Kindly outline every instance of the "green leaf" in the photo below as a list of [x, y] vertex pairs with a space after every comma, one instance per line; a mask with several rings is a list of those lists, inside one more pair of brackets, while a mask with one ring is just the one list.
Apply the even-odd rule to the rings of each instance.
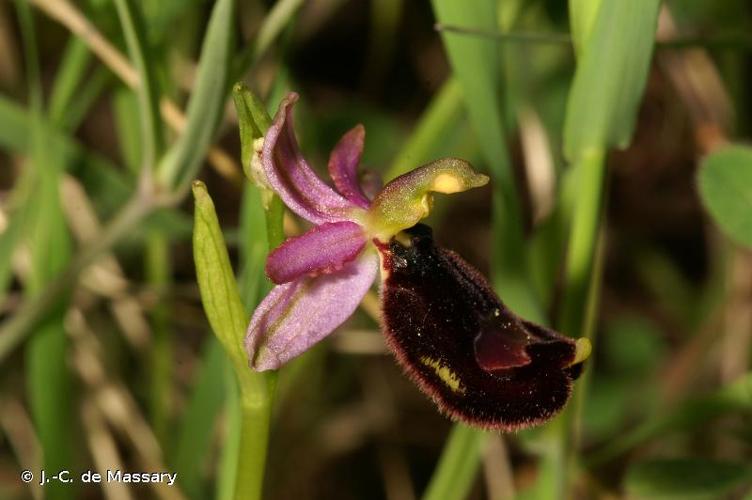
[[[30, 99], [30, 139], [29, 164], [35, 199], [32, 211], [23, 230], [31, 257], [26, 292], [31, 301], [43, 294], [49, 283], [57, 277], [70, 258], [71, 244], [59, 197], [59, 185], [62, 166], [60, 159], [49, 155], [49, 141], [42, 112], [43, 98], [39, 59], [33, 13], [27, 2], [17, 2], [17, 9], [26, 60]], [[71, 389], [72, 383], [66, 360], [68, 341], [63, 325], [64, 310], [58, 309], [35, 327], [35, 334], [26, 345], [26, 358], [25, 367], [29, 406], [42, 453], [44, 467], [48, 470], [62, 470], [71, 464], [72, 456], [71, 436], [73, 395]], [[48, 486], [47, 495], [52, 498], [66, 499], [75, 497], [75, 490], [68, 485], [56, 481]]]
[[[505, 132], [500, 112], [501, 108], [500, 97], [497, 90], [500, 80], [500, 51], [495, 41], [478, 37], [471, 37], [447, 32], [443, 32], [442, 37], [448, 53], [453, 72], [461, 87], [466, 106], [480, 143], [485, 157], [492, 172], [498, 178], [496, 182], [507, 184], [513, 181], [505, 139]], [[432, 3], [438, 23], [450, 25], [468, 26], [492, 32], [496, 32], [496, 3], [492, 0], [474, 0], [467, 2], [457, 2], [453, 0], [433, 0]]]
[[65, 125], [70, 104], [75, 100], [76, 90], [84, 77], [92, 55], [85, 43], [79, 37], [72, 35], [69, 39], [62, 57], [60, 65], [56, 75], [50, 98], [48, 113], [50, 121], [58, 125]]
[[224, 347], [239, 372], [248, 371], [247, 358], [243, 348], [244, 334], [248, 319], [238, 292], [238, 288], [213, 203], [202, 181], [194, 181], [193, 190], [195, 209], [193, 248], [197, 279], [205, 312], [213, 331]]
[[269, 424], [271, 416], [271, 401], [276, 381], [276, 372], [257, 373], [248, 368], [247, 357], [243, 348], [243, 341], [247, 320], [213, 204], [202, 181], [194, 181], [193, 186], [195, 209], [195, 220], [193, 244], [197, 278], [204, 308], [211, 327], [232, 361], [239, 384], [241, 399], [240, 450], [235, 494], [237, 499], [250, 500], [260, 498], [265, 466]]
[[720, 498], [744, 482], [752, 480], [752, 467], [745, 464], [698, 458], [681, 458], [679, 459], [653, 459], [632, 465], [627, 472], [625, 481], [627, 493], [638, 498], [690, 499], [707, 498]]
[[136, 90], [137, 95], [141, 129], [142, 161], [142, 168], [152, 169], [163, 147], [163, 139], [159, 109], [159, 96], [155, 83], [154, 69], [151, 64], [152, 59], [149, 55], [147, 44], [147, 37], [141, 13], [133, 0], [115, 0], [115, 3], [131, 60], [139, 75], [139, 84]]
[[571, 35], [576, 54], [581, 54], [583, 48], [586, 44], [589, 36], [592, 32], [592, 27], [601, 4], [603, 0], [569, 0]]
[[234, 0], [218, 0], [214, 5], [203, 44], [196, 79], [196, 84], [188, 105], [186, 128], [176, 143], [167, 153], [158, 168], [158, 177], [163, 184], [170, 187], [182, 187], [192, 179], [200, 167], [222, 117], [228, 88], [229, 64], [232, 49]]
[[131, 89], [123, 86], [113, 91], [112, 98], [112, 105], [114, 113], [114, 123], [117, 133], [120, 156], [128, 171], [132, 174], [138, 173], [143, 162], [142, 143], [144, 138], [141, 132], [141, 127], [139, 123], [139, 109], [137, 96]]
[[249, 45], [239, 54], [235, 58], [233, 64], [233, 78], [241, 78], [264, 54], [272, 45], [274, 41], [282, 32], [285, 28], [291, 24], [295, 16], [303, 4], [303, 0], [278, 0], [268, 12], [263, 21], [253, 44]]
[[704, 206], [724, 233], [733, 240], [748, 247], [752, 247], [752, 147], [733, 145], [722, 148], [705, 158], [698, 175], [699, 190]]
[[[568, 101], [564, 133], [564, 151], [569, 160], [575, 162], [587, 151], [611, 146], [626, 147], [632, 135], [640, 101], [648, 74], [656, 29], [659, 0], [611, 0], [601, 3], [589, 34], [579, 56], [579, 62]], [[573, 29], [578, 36], [583, 27], [573, 24]], [[582, 23], [580, 13], [572, 21]]]
[[480, 462], [480, 456], [486, 436], [483, 432], [458, 424], [453, 427], [433, 476], [423, 496], [423, 500], [462, 500], [466, 498], [475, 479]]
[[303, 4], [303, 0], [278, 0], [274, 5], [265, 18], [259, 30], [253, 52], [253, 61], [257, 61], [266, 51], [274, 40], [290, 22], [293, 17]]

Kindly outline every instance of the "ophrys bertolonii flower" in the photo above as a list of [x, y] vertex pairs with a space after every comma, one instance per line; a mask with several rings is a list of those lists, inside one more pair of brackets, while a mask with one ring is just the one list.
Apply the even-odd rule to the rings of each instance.
[[578, 376], [591, 348], [586, 338], [577, 341], [521, 318], [506, 308], [482, 275], [456, 254], [435, 245], [429, 228], [419, 222], [431, 212], [434, 193], [456, 193], [487, 184], [488, 177], [474, 171], [467, 161], [454, 158], [439, 159], [396, 178], [374, 193], [362, 188], [357, 175], [366, 131], [360, 125], [347, 132], [333, 149], [328, 166], [336, 191], [317, 176], [300, 152], [293, 128], [292, 109], [298, 95], [290, 93], [283, 101], [255, 159], [259, 181], [276, 192], [291, 211], [314, 224], [308, 232], [289, 239], [269, 254], [265, 272], [276, 285], [254, 312], [245, 341], [251, 365], [256, 370], [276, 369], [320, 341], [351, 316], [380, 273], [383, 330], [388, 344], [402, 368], [450, 416], [485, 428], [516, 429], [546, 420], [563, 407], [571, 392], [572, 381]]

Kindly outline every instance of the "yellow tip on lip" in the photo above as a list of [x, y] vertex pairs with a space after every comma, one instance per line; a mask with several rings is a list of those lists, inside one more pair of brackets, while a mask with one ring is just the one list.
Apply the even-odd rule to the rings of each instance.
[[577, 338], [575, 345], [575, 356], [573, 361], [570, 366], [578, 364], [584, 362], [590, 355], [592, 351], [592, 345], [588, 338]]

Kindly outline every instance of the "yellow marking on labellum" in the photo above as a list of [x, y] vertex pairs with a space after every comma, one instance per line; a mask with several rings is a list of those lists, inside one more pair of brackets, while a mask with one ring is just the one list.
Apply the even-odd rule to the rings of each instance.
[[577, 338], [575, 346], [575, 356], [573, 361], [570, 366], [583, 362], [588, 358], [592, 350], [592, 346], [590, 341], [586, 338]]
[[438, 377], [454, 392], [464, 393], [465, 389], [461, 386], [461, 381], [457, 375], [449, 368], [437, 360], [423, 355], [420, 360], [423, 364], [433, 369]]

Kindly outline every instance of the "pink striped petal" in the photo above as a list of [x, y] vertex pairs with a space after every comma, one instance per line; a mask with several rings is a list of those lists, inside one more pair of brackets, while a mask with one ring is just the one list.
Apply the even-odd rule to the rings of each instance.
[[276, 286], [259, 305], [252, 318], [246, 335], [245, 346], [252, 368], [261, 371], [277, 368], [299, 355], [324, 338], [351, 316], [375, 279], [378, 266], [378, 257], [373, 253], [369, 253], [348, 264], [338, 272], [314, 277], [310, 277]]
[[314, 227], [303, 235], [289, 239], [269, 254], [266, 264], [266, 274], [273, 282], [280, 284], [299, 279], [308, 274], [328, 274], [339, 270], [358, 256], [365, 246], [366, 240], [362, 227], [355, 223], [348, 221], [325, 223]]
[[362, 155], [365, 136], [365, 130], [362, 124], [358, 124], [344, 135], [333, 149], [328, 164], [329, 173], [339, 193], [353, 203], [363, 208], [368, 208], [370, 202], [363, 193], [358, 181], [358, 168]]
[[262, 163], [268, 182], [292, 211], [315, 224], [351, 219], [353, 209], [358, 207], [340, 195], [322, 181], [311, 168], [300, 152], [293, 128], [292, 108], [298, 98], [298, 94], [290, 93], [282, 102], [272, 124], [264, 138], [263, 148], [261, 154]]

